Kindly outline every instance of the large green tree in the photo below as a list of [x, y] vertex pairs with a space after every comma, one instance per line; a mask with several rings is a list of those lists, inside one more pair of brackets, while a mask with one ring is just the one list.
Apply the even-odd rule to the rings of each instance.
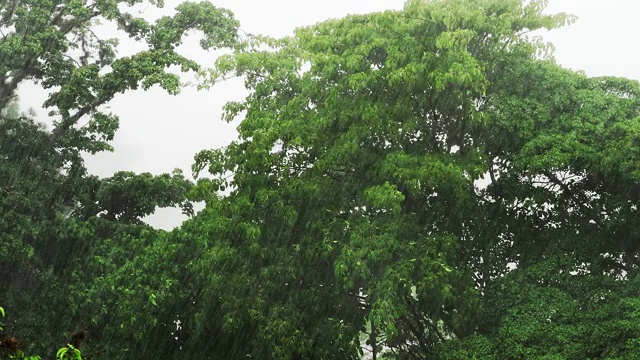
[[[81, 307], [91, 299], [82, 298], [85, 284], [98, 281], [110, 270], [137, 254], [132, 252], [161, 234], [143, 223], [141, 219], [159, 207], [180, 206], [188, 214], [193, 210], [185, 197], [192, 184], [180, 173], [157, 175], [121, 172], [108, 179], [100, 179], [87, 173], [81, 154], [112, 150], [109, 144], [118, 128], [118, 116], [104, 111], [109, 101], [119, 93], [158, 86], [175, 95], [182, 87], [179, 74], [168, 69], [175, 66], [183, 72], [200, 70], [197, 63], [181, 55], [177, 50], [185, 34], [196, 31], [202, 35], [202, 48], [211, 49], [231, 46], [236, 42], [238, 24], [231, 13], [208, 2], [180, 4], [170, 16], [164, 16], [154, 22], [146, 21], [134, 7], [143, 1], [98, 0], [94, 1], [11, 1], [0, 3], [0, 207], [0, 297], [8, 315], [5, 330], [19, 336], [30, 351], [46, 355], [67, 343], [73, 330], [87, 328], [95, 335], [89, 339], [114, 352], [126, 348], [126, 343], [116, 344], [117, 338], [100, 337], [103, 328], [114, 326], [103, 314], [109, 299], [99, 299], [102, 307]], [[47, 128], [31, 119], [29, 114], [21, 114], [15, 103], [19, 86], [28, 81], [35, 82], [50, 92], [42, 107], [48, 108], [51, 126]], [[109, 25], [117, 26], [122, 35], [135, 39], [145, 49], [129, 56], [118, 56], [118, 39], [99, 38], [96, 28]], [[91, 261], [106, 257], [103, 267]], [[127, 314], [130, 319], [138, 308], [131, 308]], [[137, 279], [131, 275], [127, 278], [133, 285]], [[156, 6], [163, 6], [163, 2], [151, 2]]]
[[[357, 357], [358, 333], [368, 328], [397, 358], [558, 356], [570, 358], [631, 356], [635, 343], [633, 283], [637, 240], [632, 240], [637, 180], [637, 82], [603, 77], [594, 79], [561, 68], [548, 58], [549, 46], [525, 35], [539, 28], [555, 28], [573, 19], [564, 15], [543, 15], [544, 1], [409, 1], [403, 11], [350, 17], [298, 30], [293, 38], [265, 42], [271, 49], [247, 43], [247, 49], [221, 59], [211, 76], [243, 75], [251, 92], [245, 101], [226, 104], [227, 120], [241, 116], [240, 139], [223, 151], [202, 152], [195, 167], [219, 176], [199, 187], [231, 187], [230, 196], [210, 199], [213, 250], [199, 261], [215, 273], [207, 287], [218, 300], [207, 310], [233, 325], [227, 330], [240, 331], [247, 325], [256, 333], [250, 338], [268, 340], [256, 355], [278, 358]], [[325, 353], [318, 328], [345, 342]], [[557, 323], [548, 311], [566, 320]], [[598, 310], [599, 300], [608, 305]]]

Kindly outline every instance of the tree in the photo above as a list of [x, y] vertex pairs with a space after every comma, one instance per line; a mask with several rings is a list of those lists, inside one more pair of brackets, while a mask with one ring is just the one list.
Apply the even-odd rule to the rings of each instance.
[[[251, 92], [245, 101], [227, 103], [227, 121], [241, 115], [240, 138], [222, 151], [203, 151], [196, 161], [195, 172], [208, 168], [214, 179], [200, 182], [200, 189], [231, 187], [231, 195], [222, 199], [212, 196], [209, 200], [215, 232], [207, 229], [211, 258], [201, 260], [214, 275], [211, 293], [226, 290], [208, 310], [208, 318], [220, 317], [236, 325], [228, 330], [257, 329], [251, 339], [267, 339], [266, 349], [251, 347], [253, 356], [280, 358], [327, 358], [314, 330], [320, 328], [334, 339], [347, 339], [341, 358], [357, 358], [358, 335], [369, 321], [386, 339], [385, 344], [398, 359], [440, 357], [440, 345], [452, 339], [471, 339], [480, 332], [488, 286], [508, 271], [512, 258], [499, 251], [513, 242], [504, 232], [501, 215], [488, 219], [495, 211], [508, 211], [510, 207], [492, 200], [493, 184], [484, 192], [476, 182], [490, 171], [509, 163], [498, 151], [512, 152], [493, 138], [505, 119], [517, 123], [521, 118], [513, 101], [526, 99], [526, 93], [512, 95], [514, 86], [529, 84], [543, 95], [557, 78], [530, 83], [522, 76], [511, 77], [513, 70], [547, 66], [562, 75], [556, 66], [537, 59], [549, 48], [522, 35], [529, 31], [560, 26], [573, 19], [565, 15], [543, 15], [544, 2], [498, 1], [409, 1], [403, 11], [348, 17], [297, 30], [295, 37], [246, 45], [246, 50], [221, 58], [211, 74], [211, 83], [224, 76], [243, 75]], [[536, 236], [535, 229], [523, 227], [522, 237]], [[570, 116], [569, 109], [559, 109], [555, 116]], [[227, 294], [237, 293], [250, 300], [243, 301]], [[504, 113], [501, 104], [511, 105], [512, 112]], [[511, 134], [499, 140], [512, 141], [518, 138]], [[552, 99], [545, 99], [545, 106], [556, 106]], [[511, 197], [521, 190], [508, 188]]]
[[[495, 236], [491, 237], [475, 237], [473, 248], [478, 281], [485, 295], [477, 333], [483, 335], [472, 340], [499, 358], [546, 357], [565, 358], [636, 358], [638, 332], [634, 324], [637, 311], [637, 243], [631, 223], [636, 215], [636, 137], [639, 85], [636, 81], [609, 77], [591, 78], [562, 69], [552, 62], [505, 62], [504, 77], [493, 82], [504, 89], [502, 93], [486, 102], [486, 108], [494, 122], [486, 135], [487, 149], [493, 164], [490, 184], [483, 192], [481, 221], [494, 222]], [[517, 269], [506, 267], [511, 262]]]
[[[100, 329], [111, 324], [90, 322], [100, 317], [95, 308], [72, 307], [88, 280], [102, 276], [102, 268], [87, 265], [87, 260], [106, 256], [108, 264], [123, 264], [122, 253], [162, 234], [141, 223], [141, 217], [153, 212], [156, 207], [179, 206], [189, 213], [192, 205], [185, 198], [192, 184], [179, 172], [155, 176], [120, 172], [107, 180], [88, 175], [81, 156], [83, 152], [94, 153], [112, 149], [109, 144], [118, 128], [118, 116], [104, 111], [104, 106], [118, 93], [158, 85], [172, 94], [178, 93], [182, 85], [178, 74], [168, 69], [174, 65], [184, 71], [198, 71], [199, 65], [176, 51], [186, 33], [196, 30], [203, 34], [201, 45], [205, 50], [231, 46], [237, 41], [237, 22], [229, 11], [215, 7], [209, 2], [179, 4], [173, 16], [164, 16], [153, 23], [134, 15], [133, 7], [141, 1], [43, 1], [9, 1], [0, 5], [0, 122], [0, 210], [3, 215], [0, 222], [0, 296], [9, 315], [5, 324], [10, 333], [19, 333], [30, 351], [46, 355], [68, 342], [72, 331], [88, 325]], [[51, 128], [47, 129], [16, 109], [17, 87], [25, 81], [34, 81], [51, 92], [43, 105], [50, 109]], [[131, 56], [118, 56], [117, 39], [100, 39], [93, 30], [101, 24], [111, 23], [147, 48]], [[93, 341], [101, 341], [101, 346], [116, 352], [120, 348], [107, 340], [89, 337]]]

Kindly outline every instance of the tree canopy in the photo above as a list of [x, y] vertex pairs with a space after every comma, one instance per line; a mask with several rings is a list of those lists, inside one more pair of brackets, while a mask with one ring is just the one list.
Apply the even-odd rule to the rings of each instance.
[[[45, 104], [54, 108], [55, 126], [49, 131], [25, 117], [3, 115], [0, 159], [2, 226], [0, 286], [4, 307], [20, 309], [5, 327], [23, 335], [37, 352], [51, 351], [65, 331], [88, 331], [82, 354], [86, 359], [240, 359], [473, 359], [640, 359], [639, 233], [634, 226], [640, 194], [640, 85], [635, 79], [592, 77], [560, 67], [552, 58], [552, 47], [530, 33], [573, 23], [572, 15], [544, 13], [546, 1], [496, 0], [409, 0], [403, 10], [351, 16], [297, 29], [294, 35], [280, 40], [256, 35], [240, 40], [231, 13], [208, 4], [180, 4], [176, 15], [151, 24], [121, 12], [116, 4], [67, 4], [60, 7], [64, 21], [77, 12], [79, 39], [89, 39], [90, 13], [115, 22], [150, 48], [131, 57], [102, 59], [103, 47], [113, 50], [114, 42], [86, 42], [97, 60], [68, 59], [62, 44], [57, 57], [40, 52], [24, 77], [57, 87]], [[116, 118], [97, 109], [119, 91], [158, 84], [171, 92], [179, 90], [179, 78], [165, 69], [175, 64], [199, 72], [204, 89], [230, 76], [242, 76], [249, 93], [244, 100], [225, 104], [225, 121], [239, 120], [238, 138], [225, 148], [200, 151], [193, 162], [194, 183], [179, 171], [161, 175], [120, 172], [105, 180], [86, 174], [79, 151], [106, 151], [117, 127]], [[233, 51], [219, 58], [214, 69], [203, 69], [174, 51], [186, 29], [202, 30], [204, 47], [231, 46]], [[140, 221], [157, 207], [178, 206], [192, 217], [171, 232], [156, 230]], [[46, 20], [58, 40], [70, 38], [63, 25]], [[205, 201], [205, 209], [193, 215], [192, 202]], [[93, 114], [88, 126], [78, 126], [79, 118]], [[16, 32], [24, 14], [15, 10]], [[63, 60], [67, 72], [53, 67]]]

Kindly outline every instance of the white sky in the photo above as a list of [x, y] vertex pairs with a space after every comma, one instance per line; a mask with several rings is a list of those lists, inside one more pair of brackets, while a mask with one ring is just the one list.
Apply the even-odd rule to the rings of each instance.
[[[116, 97], [110, 107], [121, 119], [121, 126], [113, 143], [116, 152], [87, 157], [87, 165], [91, 172], [101, 176], [110, 176], [116, 171], [125, 170], [156, 173], [170, 172], [177, 167], [189, 174], [194, 153], [205, 148], [217, 148], [227, 144], [236, 136], [234, 126], [223, 123], [220, 119], [222, 106], [226, 101], [241, 99], [245, 93], [241, 81], [233, 80], [221, 84], [209, 91], [198, 91], [194, 88], [185, 88], [179, 96], [171, 96], [158, 89], [132, 92]], [[640, 42], [636, 40], [640, 31], [640, 24], [636, 18], [640, 11], [640, 1], [626, 0], [550, 0], [548, 12], [568, 12], [579, 16], [576, 24], [545, 35], [556, 47], [555, 57], [560, 64], [568, 68], [584, 70], [590, 76], [608, 75], [621, 76], [640, 80], [640, 68], [637, 60], [640, 54]], [[294, 28], [354, 13], [364, 13], [402, 8], [404, 0], [389, 0], [213, 0], [214, 4], [232, 10], [246, 33], [259, 33], [278, 37], [290, 35]], [[20, 91], [22, 108], [34, 107], [41, 117], [48, 111], [38, 110], [47, 96], [34, 85], [24, 85]], [[170, 229], [181, 221], [178, 210], [161, 210], [149, 220], [152, 225]], [[183, 45], [183, 54], [193, 57], [205, 65], [211, 65], [216, 55], [199, 50], [194, 40]], [[146, 16], [157, 16], [158, 11], [150, 6], [145, 11]], [[181, 1], [167, 0], [165, 9], [172, 9]], [[131, 51], [136, 47], [125, 41], [122, 46]]]

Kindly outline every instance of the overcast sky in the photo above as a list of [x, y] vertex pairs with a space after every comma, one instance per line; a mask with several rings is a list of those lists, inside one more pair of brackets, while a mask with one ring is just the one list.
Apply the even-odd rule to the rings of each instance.
[[[156, 173], [170, 172], [177, 167], [189, 174], [194, 154], [201, 149], [222, 147], [235, 138], [235, 127], [220, 121], [222, 105], [227, 101], [241, 99], [245, 93], [241, 81], [232, 80], [221, 84], [209, 91], [198, 91], [194, 88], [185, 88], [179, 96], [171, 96], [158, 89], [132, 92], [116, 97], [110, 106], [112, 111], [121, 117], [121, 126], [113, 143], [116, 152], [87, 157], [87, 166], [92, 173], [102, 176], [110, 176], [116, 171], [125, 170]], [[624, 0], [550, 0], [548, 12], [567, 12], [579, 16], [578, 23], [545, 35], [556, 47], [555, 56], [559, 64], [572, 69], [585, 71], [589, 76], [614, 75], [640, 80], [640, 69], [638, 65], [640, 24], [636, 18], [640, 11], [640, 1]], [[290, 35], [296, 27], [311, 25], [330, 18], [342, 17], [348, 14], [365, 13], [402, 8], [404, 1], [398, 0], [212, 0], [215, 5], [232, 10], [245, 32], [280, 37]], [[39, 108], [47, 95], [33, 85], [24, 85], [20, 91], [22, 108], [34, 107], [41, 117], [47, 113]], [[204, 65], [212, 65], [216, 55], [199, 50], [194, 38], [181, 47], [182, 53], [194, 58]], [[171, 228], [179, 224], [181, 220], [176, 211], [162, 210], [149, 220], [152, 225], [163, 228]], [[143, 8], [145, 16], [154, 17], [162, 13], [150, 7]], [[122, 54], [136, 50], [135, 45], [124, 41]], [[167, 0], [164, 12], [173, 8], [181, 1]]]

